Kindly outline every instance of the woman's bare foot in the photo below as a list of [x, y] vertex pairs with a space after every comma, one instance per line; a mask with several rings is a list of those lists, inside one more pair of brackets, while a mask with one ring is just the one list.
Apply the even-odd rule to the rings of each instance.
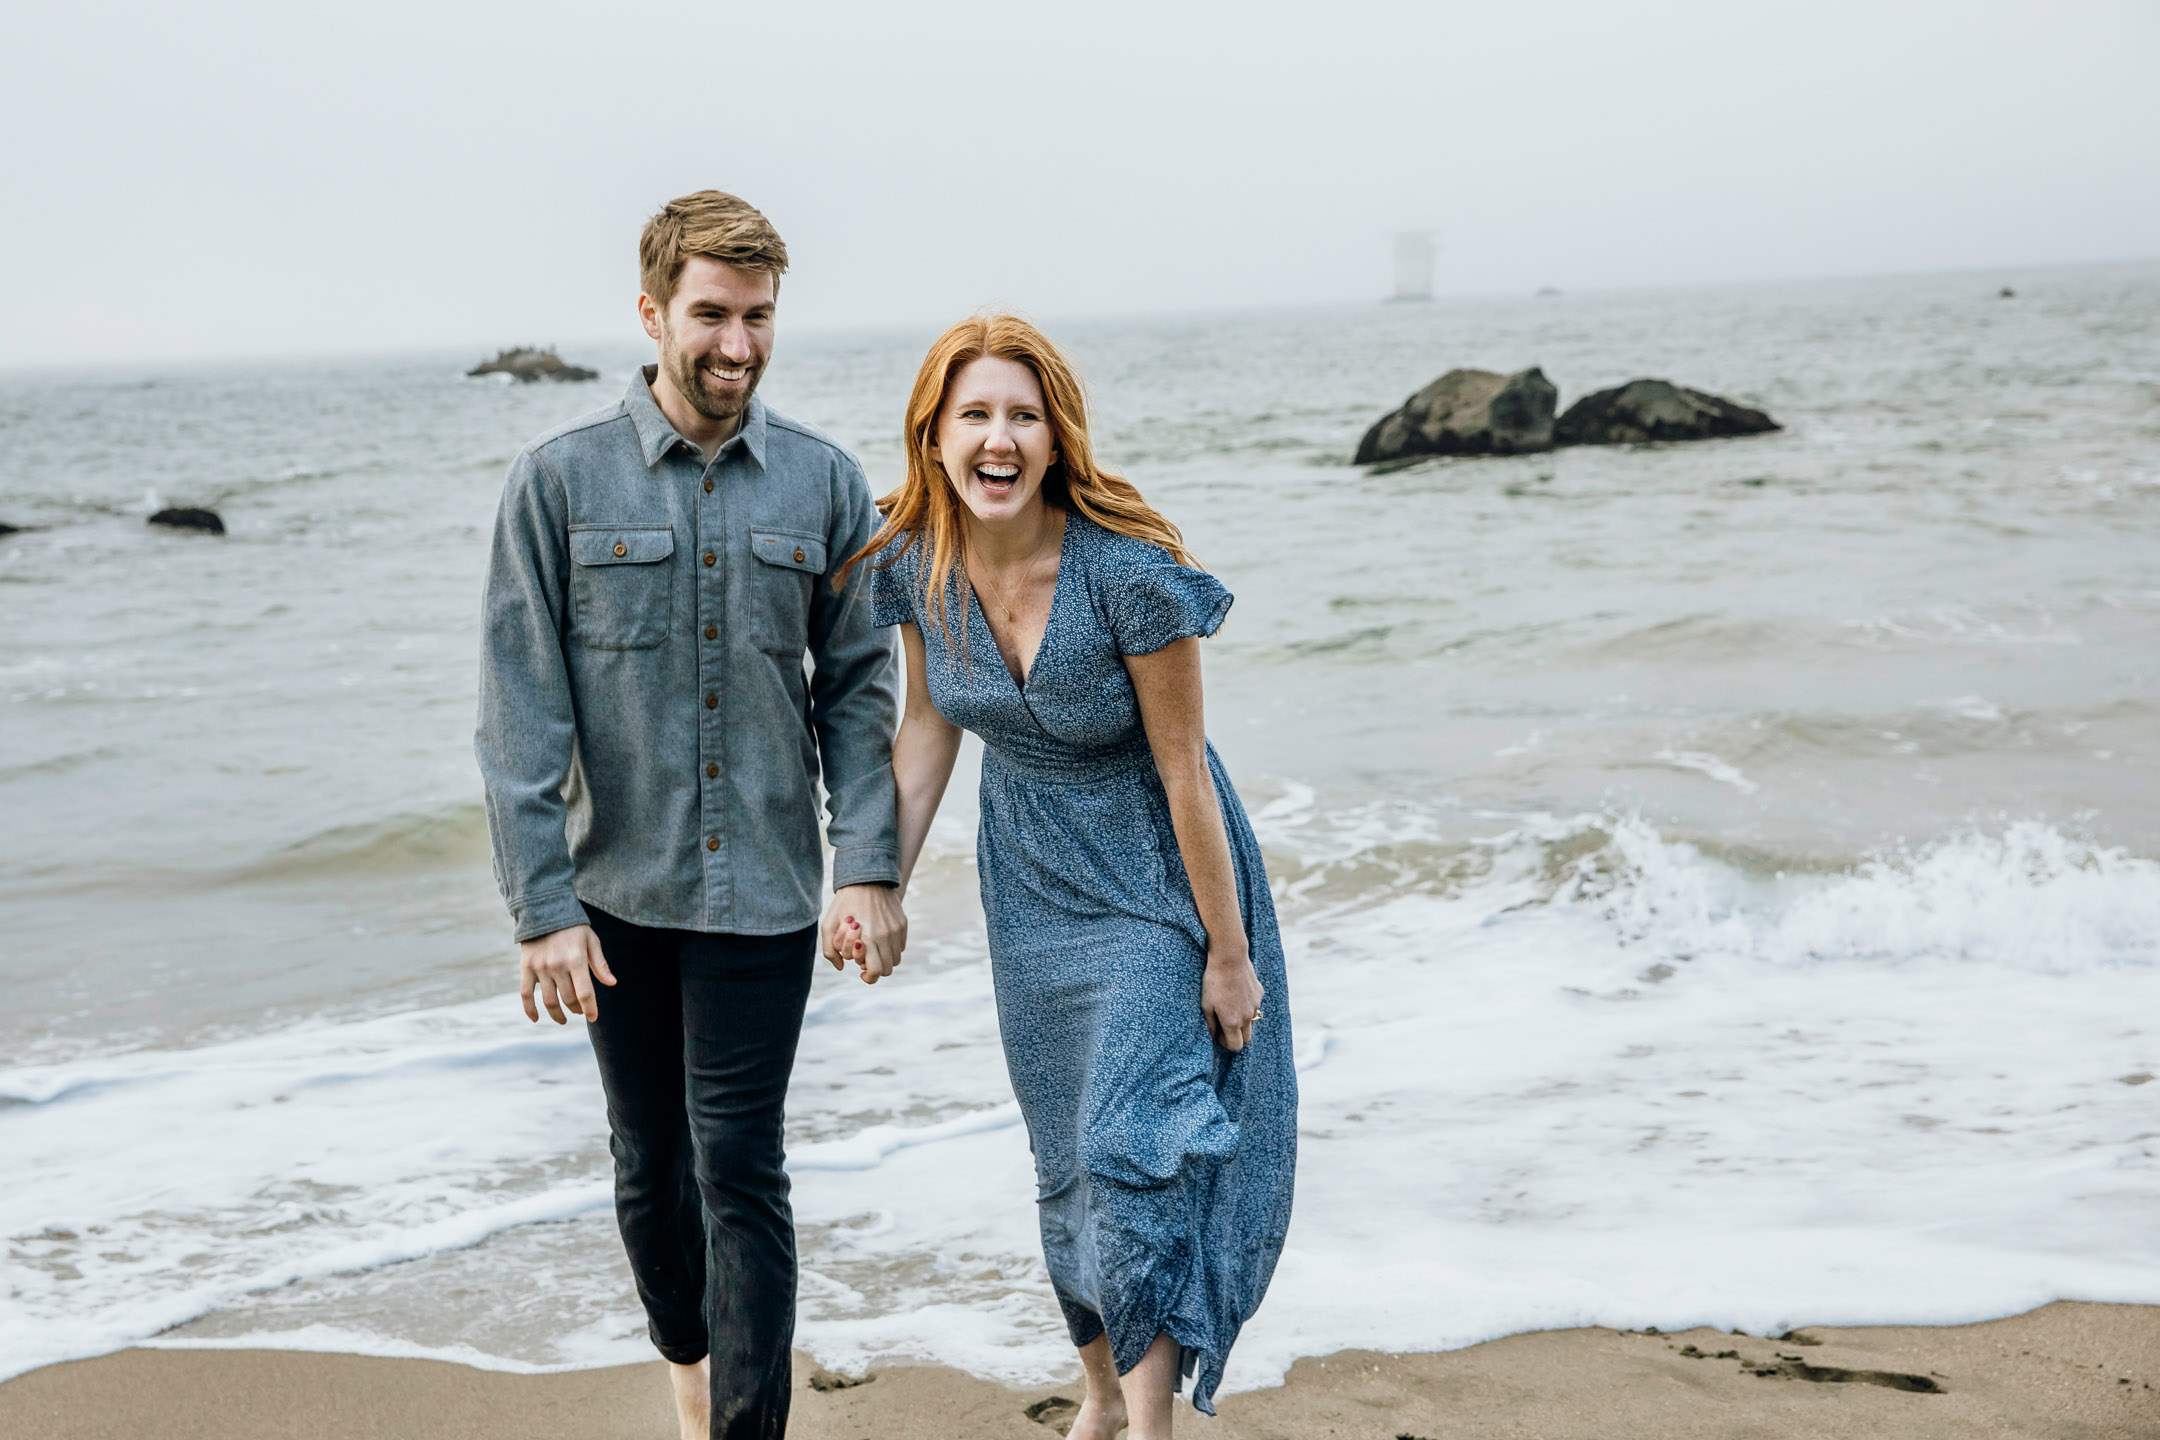
[[669, 1364], [679, 1422], [681, 1440], [709, 1440], [711, 1427], [709, 1361], [702, 1360], [693, 1365]]
[[1078, 1351], [1087, 1377], [1085, 1399], [1067, 1434], [1067, 1440], [1111, 1440], [1128, 1427], [1127, 1409], [1107, 1338], [1099, 1337]]
[[1067, 1435], [1067, 1440], [1112, 1440], [1127, 1428], [1127, 1413], [1122, 1399], [1103, 1401], [1091, 1393], [1084, 1400]]

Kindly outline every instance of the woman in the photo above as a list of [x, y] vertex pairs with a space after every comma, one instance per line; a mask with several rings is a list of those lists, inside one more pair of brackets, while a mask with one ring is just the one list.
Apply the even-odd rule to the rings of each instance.
[[[1051, 342], [1025, 320], [991, 315], [954, 325], [925, 357], [908, 406], [908, 478], [879, 504], [887, 522], [851, 565], [871, 557], [875, 622], [903, 627], [909, 697], [893, 755], [903, 878], [912, 873], [967, 728], [984, 739], [978, 861], [1004, 1052], [1034, 1150], [1044, 1257], [1088, 1379], [1075, 1440], [1168, 1436], [1179, 1375], [1195, 1375], [1193, 1403], [1208, 1414], [1233, 1339], [1260, 1301], [1282, 1247], [1292, 1199], [1296, 1090], [1282, 949], [1260, 849], [1204, 729], [1198, 640], [1219, 628], [1232, 596], [1193, 561], [1176, 528], [1091, 455], [1081, 382]], [[825, 938], [827, 954], [859, 956], [842, 919]]]

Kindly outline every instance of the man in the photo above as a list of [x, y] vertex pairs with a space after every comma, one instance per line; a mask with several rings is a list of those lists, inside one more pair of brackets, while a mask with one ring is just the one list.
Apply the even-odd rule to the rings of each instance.
[[787, 1420], [797, 1263], [782, 1148], [783, 1105], [817, 948], [821, 862], [816, 795], [822, 772], [834, 858], [826, 956], [859, 955], [867, 980], [889, 972], [904, 947], [890, 762], [897, 698], [889, 633], [873, 629], [861, 578], [836, 594], [830, 577], [872, 534], [877, 517], [860, 465], [824, 435], [772, 412], [754, 394], [769, 357], [785, 246], [763, 215], [738, 198], [708, 189], [669, 203], [642, 235], [640, 317], [659, 354], [616, 404], [540, 438], [513, 461], [496, 524], [485, 601], [477, 753], [486, 790], [496, 874], [516, 923], [525, 1013], [586, 1019], [606, 1091], [619, 1225], [655, 1345], [671, 1364], [684, 1437], [781, 1437]]

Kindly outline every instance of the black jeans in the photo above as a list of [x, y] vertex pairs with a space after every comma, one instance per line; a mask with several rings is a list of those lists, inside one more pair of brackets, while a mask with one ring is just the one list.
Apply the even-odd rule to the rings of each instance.
[[590, 1029], [607, 1100], [618, 1220], [653, 1342], [667, 1360], [686, 1365], [711, 1354], [712, 1436], [717, 1440], [781, 1440], [787, 1425], [797, 1270], [789, 1184], [783, 1168], [784, 1102], [811, 980], [817, 927], [772, 937], [648, 929], [586, 907], [616, 985], [597, 987], [599, 1019]]

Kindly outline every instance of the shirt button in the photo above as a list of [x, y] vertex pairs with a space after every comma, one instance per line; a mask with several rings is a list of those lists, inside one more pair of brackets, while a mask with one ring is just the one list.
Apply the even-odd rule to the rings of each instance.
[[702, 557], [703, 563], [708, 567], [713, 567], [716, 563], [716, 556], [714, 552], [708, 551]]
[[806, 558], [805, 552], [802, 548], [798, 547], [793, 551], [793, 558], [795, 562], [799, 564], [804, 562]]
[[717, 778], [718, 772], [718, 767], [716, 763], [709, 763], [706, 767], [706, 772], [707, 778]]
[[719, 838], [716, 836], [709, 836], [705, 846], [709, 852], [715, 852], [719, 847]]
[[704, 637], [709, 640], [717, 640], [717, 627], [713, 625], [706, 625], [704, 632]]
[[704, 491], [709, 494], [714, 490], [714, 483], [712, 479], [708, 478], [703, 481]]
[[626, 556], [627, 551], [627, 545], [619, 541], [613, 548], [613, 553], [618, 557]]
[[718, 702], [716, 693], [709, 693], [705, 698], [706, 709], [716, 709]]

